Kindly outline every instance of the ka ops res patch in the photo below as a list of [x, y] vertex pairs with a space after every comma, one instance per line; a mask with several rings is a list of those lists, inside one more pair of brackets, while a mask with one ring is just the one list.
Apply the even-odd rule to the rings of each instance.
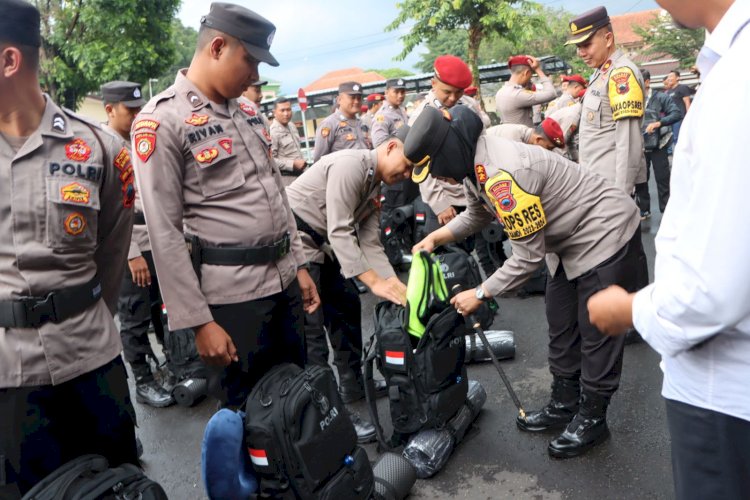
[[547, 223], [540, 197], [526, 192], [518, 185], [509, 173], [501, 170], [498, 174], [488, 179], [485, 185], [485, 192], [495, 208], [497, 217], [503, 224], [505, 232], [511, 240], [519, 239], [532, 235], [545, 227]]
[[644, 113], [644, 100], [643, 91], [638, 81], [630, 67], [621, 67], [612, 71], [608, 85], [608, 94], [613, 117], [615, 121], [625, 118], [636, 117], [642, 117]]

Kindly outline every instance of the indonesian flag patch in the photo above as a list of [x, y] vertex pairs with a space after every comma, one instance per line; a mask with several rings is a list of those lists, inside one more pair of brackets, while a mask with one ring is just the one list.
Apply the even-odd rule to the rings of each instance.
[[269, 466], [269, 463], [266, 451], [257, 449], [248, 448], [248, 452], [250, 456], [252, 462], [255, 466], [264, 467]]
[[405, 364], [405, 353], [398, 351], [385, 351], [385, 362], [388, 364], [402, 366]]
[[426, 217], [425, 213], [418, 212], [415, 214], [415, 218], [417, 222], [424, 222]]

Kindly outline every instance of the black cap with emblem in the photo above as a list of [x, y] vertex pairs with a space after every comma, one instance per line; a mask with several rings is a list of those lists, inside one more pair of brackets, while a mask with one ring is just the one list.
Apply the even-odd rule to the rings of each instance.
[[476, 149], [476, 144], [483, 129], [482, 121], [476, 113], [465, 105], [457, 105], [449, 110], [426, 106], [411, 127], [404, 143], [404, 154], [414, 165], [412, 180], [417, 183], [423, 182], [429, 173], [435, 177], [446, 177], [460, 182], [473, 171], [474, 156]]
[[243, 45], [249, 54], [259, 60], [273, 66], [278, 66], [279, 64], [275, 57], [270, 53], [270, 48], [276, 29], [274, 24], [258, 14], [244, 7], [230, 3], [216, 2], [211, 4], [209, 15], [201, 17], [201, 25], [217, 30], [237, 38]]
[[576, 44], [583, 43], [594, 34], [597, 30], [610, 24], [610, 19], [605, 7], [600, 6], [581, 14], [572, 20], [569, 24], [570, 33], [565, 45]]
[[40, 16], [39, 12], [35, 6], [28, 2], [23, 0], [0, 0], [0, 42], [8, 42], [14, 44], [36, 47], [40, 47], [41, 43], [40, 28]]
[[101, 88], [102, 100], [106, 103], [116, 104], [121, 103], [127, 107], [132, 108], [136, 108], [144, 106], [146, 102], [143, 98], [141, 88], [139, 84], [133, 82], [123, 81], [113, 81], [103, 84]]
[[340, 84], [338, 90], [339, 94], [362, 95], [362, 86], [357, 82], [349, 81], [351, 82], [344, 82]]
[[406, 84], [404, 79], [402, 78], [391, 78], [393, 79], [388, 79], [386, 82], [386, 89], [392, 88], [395, 89], [406, 89]]

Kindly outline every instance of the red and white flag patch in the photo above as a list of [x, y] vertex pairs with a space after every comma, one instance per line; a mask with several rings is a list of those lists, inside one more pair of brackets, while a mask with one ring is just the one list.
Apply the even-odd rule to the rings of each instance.
[[388, 364], [402, 366], [405, 364], [405, 353], [400, 351], [385, 351], [385, 362]]
[[417, 212], [415, 215], [415, 218], [417, 222], [424, 222], [425, 220], [425, 213], [421, 213]]
[[251, 460], [254, 465], [263, 467], [264, 466], [268, 466], [269, 464], [268, 458], [265, 450], [263, 450], [248, 448], [248, 450]]

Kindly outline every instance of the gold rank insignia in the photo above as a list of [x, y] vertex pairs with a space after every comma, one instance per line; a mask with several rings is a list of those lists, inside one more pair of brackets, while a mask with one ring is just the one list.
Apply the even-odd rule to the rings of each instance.
[[347, 121], [340, 121], [339, 126], [342, 127], [347, 127], [349, 125]]
[[485, 185], [485, 192], [495, 208], [496, 214], [503, 224], [505, 231], [509, 238], [513, 240], [525, 238], [543, 229], [547, 223], [540, 197], [525, 191], [518, 185], [509, 173], [501, 170], [498, 174], [488, 179]]
[[488, 178], [485, 167], [482, 165], [475, 165], [475, 170], [476, 178], [479, 184], [483, 185], [487, 182]]
[[209, 117], [206, 115], [200, 115], [193, 113], [189, 118], [185, 119], [185, 123], [195, 126], [200, 126], [204, 125], [209, 121]]
[[376, 121], [380, 122], [384, 122], [385, 117], [382, 115], [378, 115], [375, 117]]

